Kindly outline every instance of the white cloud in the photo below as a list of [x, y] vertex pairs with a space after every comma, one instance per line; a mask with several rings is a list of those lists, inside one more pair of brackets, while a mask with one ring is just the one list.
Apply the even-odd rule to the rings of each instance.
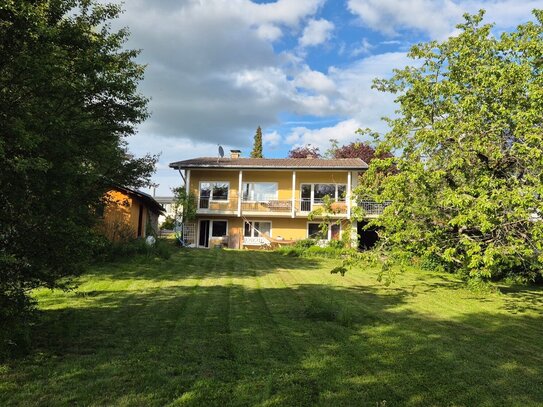
[[302, 36], [299, 40], [299, 44], [303, 47], [312, 46], [318, 45], [323, 43], [329, 39], [334, 28], [334, 24], [324, 19], [314, 20], [314, 19], [309, 21], [307, 25], [304, 29]]
[[359, 44], [351, 51], [351, 56], [355, 56], [354, 57], [365, 54], [368, 54], [374, 46], [365, 38], [363, 38]]
[[272, 24], [261, 24], [257, 29], [258, 36], [262, 39], [272, 41], [274, 41], [278, 39], [282, 36], [282, 30], [278, 27]]
[[273, 150], [280, 146], [282, 142], [282, 138], [280, 134], [276, 131], [274, 131], [270, 133], [265, 133], [263, 136], [263, 144]]
[[287, 143], [297, 146], [301, 146], [309, 144], [320, 148], [321, 152], [324, 152], [330, 145], [329, 140], [334, 139], [338, 140], [340, 144], [345, 144], [355, 140], [357, 137], [355, 132], [360, 127], [360, 123], [354, 119], [349, 119], [340, 122], [333, 126], [316, 129], [311, 129], [304, 127], [300, 127], [294, 128], [290, 134], [286, 138]]
[[298, 87], [325, 93], [333, 92], [336, 87], [333, 81], [324, 74], [318, 71], [313, 71], [308, 68], [295, 77], [294, 81], [294, 85]]
[[357, 15], [364, 24], [374, 29], [382, 32], [388, 35], [397, 35], [399, 30], [407, 28], [410, 29], [415, 29], [429, 34], [433, 37], [442, 37], [448, 34], [451, 30], [451, 17], [457, 16], [460, 12], [460, 8], [451, 0], [406, 0], [402, 1], [392, 0], [348, 0], [348, 8], [353, 14]]
[[541, 0], [520, 1], [516, 0], [472, 0], [466, 1], [454, 0], [348, 0], [347, 5], [349, 11], [358, 17], [364, 25], [388, 35], [393, 36], [398, 35], [400, 31], [405, 29], [418, 31], [436, 39], [444, 39], [453, 33], [455, 25], [462, 21], [462, 15], [466, 12], [475, 13], [480, 9], [487, 10], [486, 21], [496, 22], [498, 28], [507, 28], [515, 26], [524, 21], [532, 9], [541, 7]]
[[338, 95], [334, 102], [333, 109], [335, 114], [354, 118], [365, 127], [369, 127], [381, 131], [387, 129], [381, 119], [382, 116], [393, 116], [396, 106], [394, 102], [395, 96], [388, 93], [383, 93], [371, 88], [375, 78], [382, 77], [390, 77], [394, 68], [402, 68], [407, 65], [414, 65], [414, 61], [408, 58], [406, 54], [401, 52], [392, 52], [367, 57], [359, 60], [347, 68], [330, 68], [328, 76], [336, 83]]

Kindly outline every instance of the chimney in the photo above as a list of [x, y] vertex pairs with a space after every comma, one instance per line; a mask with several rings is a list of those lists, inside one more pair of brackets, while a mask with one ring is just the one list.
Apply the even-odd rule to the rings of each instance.
[[241, 150], [230, 150], [230, 158], [232, 159], [236, 159], [240, 158], [241, 154]]

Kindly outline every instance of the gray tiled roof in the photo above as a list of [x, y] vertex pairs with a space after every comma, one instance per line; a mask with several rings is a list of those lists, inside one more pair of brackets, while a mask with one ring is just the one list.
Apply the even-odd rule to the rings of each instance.
[[358, 158], [334, 159], [302, 158], [269, 159], [263, 158], [229, 158], [201, 157], [192, 159], [170, 163], [170, 167], [176, 169], [203, 168], [224, 168], [247, 169], [259, 169], [263, 168], [270, 169], [301, 169], [324, 170], [328, 169], [361, 170], [367, 169], [368, 165], [362, 160]]

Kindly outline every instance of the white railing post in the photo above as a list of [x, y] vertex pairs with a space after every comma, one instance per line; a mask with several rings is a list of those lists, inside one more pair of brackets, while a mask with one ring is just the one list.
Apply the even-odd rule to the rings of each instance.
[[237, 216], [240, 217], [241, 217], [242, 202], [242, 197], [243, 191], [242, 193], [243, 183], [243, 172], [241, 169], [239, 172], [239, 177], [238, 196], [238, 203]]
[[295, 207], [296, 189], [296, 171], [293, 171], [292, 174], [292, 188], [291, 207], [291, 217], [294, 218], [295, 218], [296, 211]]

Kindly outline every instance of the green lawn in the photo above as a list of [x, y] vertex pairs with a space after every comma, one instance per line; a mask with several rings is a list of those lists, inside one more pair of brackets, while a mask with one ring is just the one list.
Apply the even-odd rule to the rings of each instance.
[[34, 350], [26, 357], [0, 367], [0, 405], [187, 405], [210, 406], [219, 405], [300, 406], [304, 405], [359, 406], [439, 405], [446, 406], [543, 405], [543, 290], [535, 288], [517, 289], [502, 287], [500, 293], [481, 296], [468, 291], [451, 275], [406, 271], [388, 288], [377, 282], [375, 270], [368, 269], [348, 272], [345, 277], [329, 274], [333, 261], [293, 258], [270, 252], [241, 252], [221, 250], [180, 250], [169, 260], [143, 260], [98, 267], [83, 277], [76, 292], [43, 291], [37, 293], [42, 313], [40, 324], [33, 329]]

